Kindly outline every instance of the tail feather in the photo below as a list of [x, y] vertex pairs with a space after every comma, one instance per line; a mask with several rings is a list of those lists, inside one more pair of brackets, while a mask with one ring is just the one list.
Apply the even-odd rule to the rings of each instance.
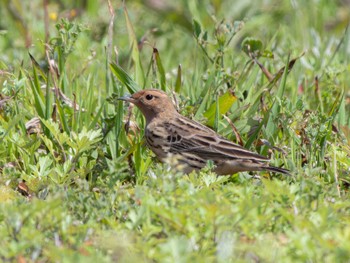
[[291, 175], [290, 170], [282, 168], [272, 166], [268, 166], [267, 168], [266, 166], [266, 170], [277, 173], [283, 173], [281, 174]]

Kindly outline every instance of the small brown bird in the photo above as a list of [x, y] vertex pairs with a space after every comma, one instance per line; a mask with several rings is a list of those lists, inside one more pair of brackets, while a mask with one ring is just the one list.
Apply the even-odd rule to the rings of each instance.
[[210, 159], [215, 165], [214, 171], [220, 175], [231, 175], [238, 172], [247, 171], [259, 171], [266, 170], [285, 174], [289, 174], [288, 170], [267, 165], [269, 159], [263, 156], [248, 150], [222, 137], [209, 128], [197, 122], [187, 118], [178, 113], [170, 99], [165, 92], [153, 89], [146, 89], [135, 93], [131, 96], [125, 96], [118, 99], [135, 104], [141, 111], [145, 117], [146, 121], [145, 136], [148, 146], [156, 155], [160, 161], [165, 162], [171, 159], [176, 159], [177, 163], [183, 166], [183, 172], [188, 173], [194, 170], [199, 170], [206, 166], [207, 163]]

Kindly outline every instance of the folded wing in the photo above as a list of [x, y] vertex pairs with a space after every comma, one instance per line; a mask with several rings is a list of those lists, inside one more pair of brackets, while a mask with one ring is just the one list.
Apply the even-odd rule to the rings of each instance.
[[205, 126], [182, 117], [176, 121], [170, 122], [164, 125], [168, 135], [167, 140], [170, 152], [175, 154], [180, 153], [189, 152], [205, 160], [213, 160], [242, 159], [251, 160], [257, 162], [265, 162], [269, 160], [268, 158], [248, 150], [226, 139], [219, 136], [212, 130]]

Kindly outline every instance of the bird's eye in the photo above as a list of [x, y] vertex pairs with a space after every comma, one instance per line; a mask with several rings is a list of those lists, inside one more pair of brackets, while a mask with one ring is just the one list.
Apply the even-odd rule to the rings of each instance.
[[147, 95], [146, 96], [147, 101], [148, 100], [152, 100], [153, 99], [153, 95], [149, 94]]

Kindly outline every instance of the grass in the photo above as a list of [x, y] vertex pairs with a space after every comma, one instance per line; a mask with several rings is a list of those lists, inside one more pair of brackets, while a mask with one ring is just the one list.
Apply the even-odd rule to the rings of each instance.
[[[79, 1], [74, 4], [64, 0], [50, 3], [35, 0], [27, 3], [16, 1], [2, 1], [0, 5], [0, 66], [0, 237], [0, 261], [8, 262], [190, 262], [346, 262], [350, 260], [349, 187], [350, 161], [349, 45], [349, 7], [342, 1], [222, 1], [179, 1], [173, 4], [148, 1], [129, 1], [125, 4], [102, 1]], [[144, 147], [143, 134], [144, 120], [139, 110], [129, 108], [115, 98], [147, 87], [163, 89], [174, 96], [181, 113], [208, 125], [224, 136], [264, 155], [270, 156], [274, 165], [291, 169], [291, 177], [261, 173], [256, 174], [242, 173], [219, 178], [207, 168], [197, 173], [183, 175], [156, 161], [153, 154]]]

